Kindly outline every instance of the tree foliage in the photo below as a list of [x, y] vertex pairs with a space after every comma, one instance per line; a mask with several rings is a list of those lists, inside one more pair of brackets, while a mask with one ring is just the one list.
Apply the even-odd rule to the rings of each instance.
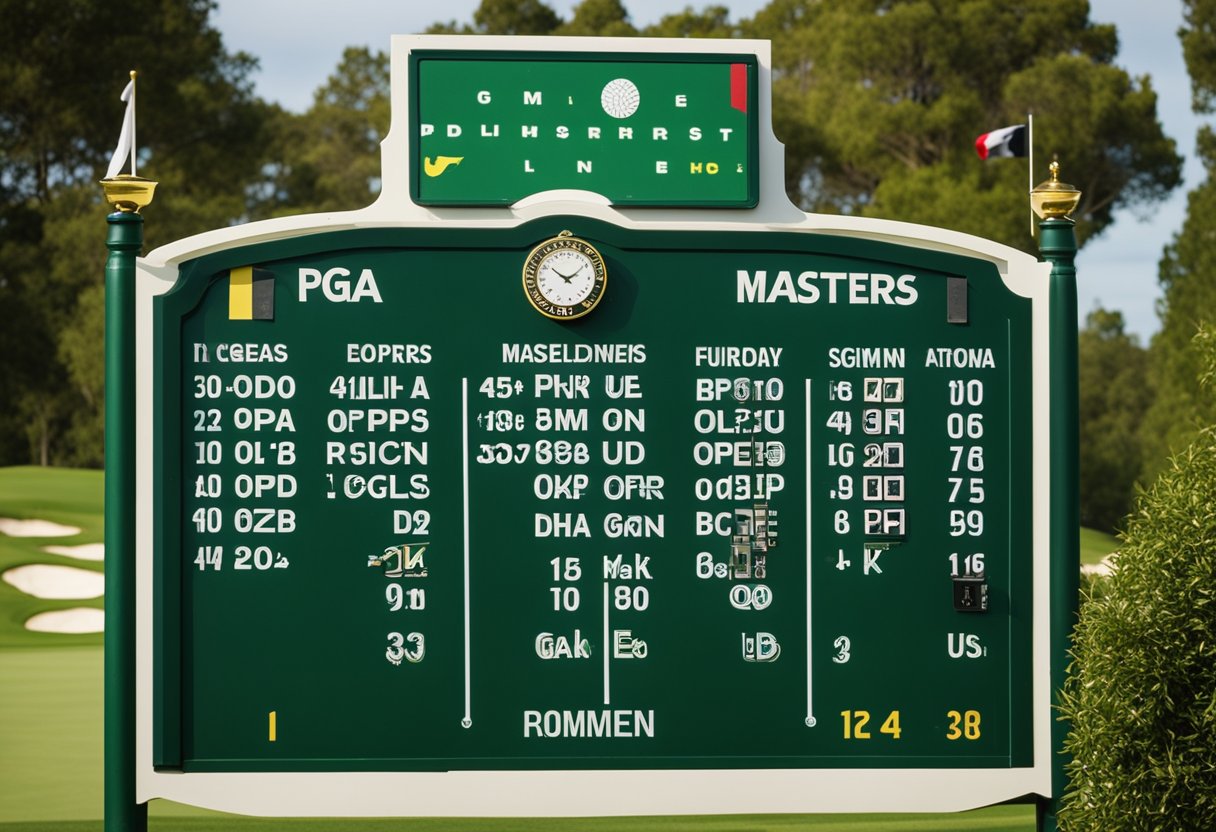
[[640, 34], [649, 37], [716, 38], [733, 37], [739, 35], [739, 27], [731, 23], [729, 9], [723, 5], [707, 5], [699, 11], [688, 5], [682, 11], [665, 15], [656, 23], [646, 27]]
[[275, 160], [258, 196], [256, 212], [259, 216], [357, 209], [370, 203], [378, 192], [381, 167], [380, 144], [389, 127], [389, 62], [386, 54], [353, 47], [345, 50], [340, 64], [314, 96], [311, 108], [302, 115], [278, 113], [275, 128]]
[[1033, 250], [1028, 234], [1025, 164], [1003, 159], [980, 164], [973, 150], [974, 137], [989, 129], [1025, 122], [1027, 112], [1035, 113], [1035, 150], [1045, 166], [1049, 153], [1057, 150], [1085, 194], [1078, 212], [1080, 241], [1106, 229], [1118, 207], [1152, 205], [1180, 182], [1180, 160], [1155, 115], [1156, 96], [1147, 78], [1133, 79], [1112, 63], [1118, 47], [1114, 27], [1089, 22], [1087, 0], [775, 0], [743, 28], [750, 35], [773, 38], [776, 130], [787, 146], [787, 190], [808, 210], [879, 216], [948, 226]]
[[1216, 107], [1216, 0], [1183, 0], [1184, 27], [1179, 32], [1183, 49], [1183, 54], [1192, 84], [1192, 108], [1197, 113], [1212, 113]]
[[[1194, 347], [1194, 337], [1204, 323], [1216, 322], [1216, 251], [1211, 244], [1216, 222], [1216, 135], [1207, 124], [1200, 129], [1196, 144], [1205, 172], [1205, 180], [1188, 194], [1187, 212], [1184, 224], [1164, 253], [1158, 270], [1162, 296], [1158, 308], [1162, 326], [1150, 345], [1152, 371], [1157, 380], [1158, 394], [1145, 418], [1144, 443], [1146, 454], [1143, 476], [1147, 481], [1156, 474], [1171, 451], [1185, 447], [1205, 425], [1216, 424], [1216, 399], [1209, 390], [1196, 388], [1194, 381], [1202, 362]], [[1179, 32], [1191, 81], [1193, 107], [1197, 113], [1212, 113], [1216, 94], [1216, 3], [1212, 0], [1185, 0], [1184, 11], [1185, 27]]]
[[1124, 321], [1120, 312], [1097, 309], [1088, 315], [1086, 325], [1079, 335], [1079, 382], [1081, 522], [1085, 526], [1105, 531], [1117, 529], [1132, 508], [1143, 463], [1140, 429], [1144, 414], [1152, 399], [1152, 390], [1148, 380], [1147, 354], [1135, 337], [1124, 332]]
[[637, 35], [637, 31], [629, 20], [629, 14], [619, 0], [585, 0], [573, 9], [573, 17], [555, 30], [555, 34], [575, 36], [614, 36], [621, 37]]
[[0, 464], [23, 462], [94, 464], [101, 463], [101, 365], [88, 369], [77, 337], [101, 329], [95, 297], [103, 277], [106, 210], [97, 184], [116, 140], [123, 107], [118, 98], [132, 68], [138, 70], [140, 170], [161, 182], [157, 197], [157, 221], [146, 228], [149, 246], [242, 219], [247, 213], [247, 187], [258, 177], [267, 152], [266, 127], [273, 110], [253, 96], [250, 75], [257, 63], [249, 55], [228, 53], [208, 19], [214, 4], [208, 0], [131, 0], [120, 10], [87, 0], [44, 3], [33, 0], [0, 0], [0, 221], [0, 347], [5, 359], [0, 383]]
[[[1151, 489], [1143, 496], [1123, 538], [1115, 572], [1098, 595], [1091, 595], [1083, 606], [1074, 637], [1072, 670], [1062, 700], [1061, 715], [1072, 722], [1066, 745], [1070, 781], [1059, 819], [1066, 832], [1107, 832], [1111, 830], [1195, 830], [1216, 828], [1216, 645], [1216, 427], [1200, 430], [1194, 443], [1173, 458]], [[1209, 383], [1216, 367], [1216, 340], [1208, 329], [1199, 340]]]
[[[105, 230], [95, 181], [113, 145], [130, 56], [138, 55], [140, 171], [160, 181], [154, 221], [146, 226], [149, 248], [205, 229], [278, 214], [360, 208], [379, 191], [380, 141], [388, 128], [388, 61], [384, 54], [350, 48], [305, 114], [288, 114], [257, 99], [252, 90], [253, 56], [228, 52], [210, 21], [214, 0], [130, 0], [119, 13], [92, 0], [0, 0], [0, 271], [0, 349], [6, 359], [0, 387], [0, 464], [33, 460], [95, 465], [100, 456], [100, 397], [97, 334]], [[1101, 231], [1117, 206], [1149, 206], [1178, 181], [1178, 159], [1156, 120], [1154, 93], [1147, 79], [1132, 79], [1112, 64], [1117, 45], [1113, 28], [1091, 24], [1085, 0], [773, 0], [751, 19], [731, 21], [727, 5], [690, 6], [638, 31], [620, 0], [581, 0], [566, 21], [545, 0], [482, 0], [469, 21], [435, 24], [433, 32], [772, 38], [774, 53], [774, 118], [787, 153], [787, 186], [794, 199], [811, 210], [883, 216], [958, 228], [1026, 247], [1025, 167], [1016, 161], [978, 162], [971, 148], [976, 133], [1017, 121], [1034, 108], [1040, 157], [1057, 148], [1085, 195], [1081, 237]], [[1185, 302], [1197, 256], [1179, 241], [1172, 284]], [[1196, 10], [1216, 0], [1193, 0], [1188, 21], [1201, 30]]]
[[558, 14], [542, 0], [483, 0], [474, 12], [472, 24], [460, 24], [456, 21], [435, 24], [427, 29], [428, 33], [475, 34], [492, 35], [545, 35], [553, 33], [562, 22]]

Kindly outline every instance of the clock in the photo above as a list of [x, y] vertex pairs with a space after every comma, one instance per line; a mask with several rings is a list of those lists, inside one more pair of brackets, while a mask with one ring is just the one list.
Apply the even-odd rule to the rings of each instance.
[[540, 243], [527, 256], [523, 269], [523, 286], [525, 294], [532, 306], [544, 316], [557, 320], [571, 320], [584, 316], [594, 309], [603, 295], [607, 275], [604, 259], [591, 243], [573, 236], [570, 231], [562, 231], [558, 236]]

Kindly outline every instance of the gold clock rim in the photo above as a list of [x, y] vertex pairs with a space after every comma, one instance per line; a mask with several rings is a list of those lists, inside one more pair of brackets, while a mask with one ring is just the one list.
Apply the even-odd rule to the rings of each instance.
[[[521, 274], [521, 279], [525, 297], [534, 310], [548, 319], [562, 322], [575, 320], [584, 317], [596, 309], [605, 294], [608, 280], [608, 271], [606, 262], [597, 248], [585, 239], [574, 236], [570, 231], [563, 231], [556, 236], [543, 240], [531, 249], [525, 259]], [[580, 243], [585, 247], [584, 254], [594, 261], [598, 261], [602, 277], [599, 281], [599, 291], [591, 305], [574, 314], [566, 315], [553, 315], [538, 306], [530, 294], [528, 284], [529, 268], [540, 250], [549, 245], [558, 242]], [[533, 274], [539, 270], [539, 265], [545, 258], [538, 258]], [[577, 306], [566, 306], [561, 308], [574, 309]]]

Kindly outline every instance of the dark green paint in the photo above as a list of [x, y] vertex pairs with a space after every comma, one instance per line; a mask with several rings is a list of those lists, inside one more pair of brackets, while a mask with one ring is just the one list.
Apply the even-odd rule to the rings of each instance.
[[[964, 257], [839, 237], [767, 232], [643, 232], [574, 217], [552, 217], [512, 229], [405, 229], [338, 232], [233, 249], [185, 263], [175, 290], [157, 301], [157, 492], [166, 495], [157, 532], [158, 592], [157, 765], [189, 771], [874, 767], [1006, 768], [1032, 765], [1030, 302], [1007, 291], [992, 264]], [[693, 499], [696, 479], [740, 473], [728, 464], [694, 465], [694, 443], [762, 438], [697, 433], [697, 410], [719, 409], [733, 419], [736, 401], [695, 402], [696, 378], [783, 378], [784, 490], [769, 501], [778, 514], [779, 544], [767, 557], [772, 605], [764, 611], [736, 611], [727, 599], [733, 580], [695, 578], [697, 552], [727, 561], [729, 538], [694, 535], [694, 511], [728, 511], [743, 502]], [[862, 511], [873, 504], [829, 497], [828, 443], [854, 443], [853, 487], [863, 488], [862, 385], [870, 376], [906, 379], [907, 539], [881, 557], [882, 575], [862, 575]], [[523, 738], [523, 710], [602, 709], [602, 556], [648, 554], [653, 581], [612, 581], [649, 590], [649, 610], [612, 611], [612, 629], [629, 629], [649, 643], [647, 659], [612, 661], [612, 709], [655, 710], [655, 738]], [[542, 318], [525, 300], [519, 271], [531, 247], [567, 228], [597, 246], [609, 264], [606, 294], [592, 315], [566, 324]], [[916, 303], [869, 305], [828, 303], [826, 281], [818, 303], [736, 304], [736, 271], [861, 272], [916, 276]], [[426, 473], [432, 494], [422, 502], [328, 499], [328, 480], [391, 470], [325, 464], [326, 441], [428, 440], [428, 465], [396, 468], [398, 474]], [[392, 509], [431, 511], [426, 577], [399, 583], [426, 588], [426, 609], [389, 612], [383, 573], [365, 564], [386, 547], [422, 539], [392, 532]], [[470, 380], [472, 727], [462, 728], [463, 694], [461, 378]], [[949, 504], [951, 445], [983, 444], [985, 532], [978, 538], [949, 536], [948, 512], [973, 508], [963, 496]], [[645, 345], [645, 364], [502, 364], [502, 344]], [[804, 378], [811, 386], [815, 729], [806, 728]], [[276, 274], [275, 321], [227, 320], [227, 270], [249, 264]], [[591, 459], [586, 465], [477, 464], [480, 444], [533, 442], [547, 438], [586, 442]], [[319, 290], [298, 301], [299, 268], [373, 270], [385, 303], [327, 303]], [[590, 400], [489, 399], [477, 390], [488, 376], [525, 381], [547, 373], [591, 375]], [[509, 409], [534, 422], [538, 406], [588, 409], [587, 433], [488, 432], [471, 419], [492, 409]], [[426, 410], [427, 432], [329, 434], [329, 413], [368, 406]], [[992, 596], [988, 614], [955, 613], [947, 555], [985, 551]], [[416, 375], [426, 376], [430, 400], [351, 403], [327, 392], [335, 376], [399, 376], [408, 393]], [[782, 347], [778, 371], [694, 368], [694, 346]], [[195, 343], [285, 344], [286, 363], [194, 363]], [[428, 365], [346, 364], [347, 343], [431, 345]], [[904, 370], [829, 369], [829, 347], [905, 348]], [[613, 511], [666, 516], [663, 539], [617, 541], [604, 537], [600, 520]], [[600, 488], [616, 472], [664, 476], [663, 500], [612, 502]], [[249, 507], [293, 510], [297, 531], [290, 534], [233, 534], [235, 511]], [[581, 556], [578, 611], [553, 613], [551, 558]], [[580, 498], [541, 505], [531, 492], [540, 473], [586, 473], [591, 489]], [[572, 636], [575, 628], [592, 643], [591, 659], [542, 661], [532, 649], [539, 631]], [[923, 367], [928, 347], [992, 349], [996, 369], [950, 370]], [[232, 492], [238, 475], [261, 472], [294, 476], [298, 496], [236, 499]], [[593, 537], [573, 540], [534, 537], [536, 511], [586, 513]], [[234, 412], [241, 407], [290, 408], [295, 432], [234, 431]], [[291, 399], [237, 399], [240, 375], [293, 376], [297, 390]], [[393, 667], [385, 658], [387, 632], [425, 632], [425, 660]], [[236, 464], [237, 439], [258, 442], [269, 459], [280, 441], [295, 442], [295, 466]], [[287, 569], [233, 571], [234, 547], [266, 545], [289, 558]], [[613, 405], [646, 408], [646, 432], [614, 435], [600, 428], [602, 411]], [[781, 657], [768, 665], [741, 660], [742, 632], [775, 633]], [[617, 468], [602, 461], [602, 441], [644, 441], [645, 463]], [[968, 278], [969, 323], [947, 324], [946, 277]], [[982, 712], [981, 738], [946, 740], [948, 710]], [[947, 407], [950, 379], [983, 380], [982, 407]], [[612, 403], [604, 395], [604, 376], [638, 375], [644, 399]], [[949, 412], [983, 413], [979, 442], [946, 438]], [[977, 634], [992, 654], [976, 659], [949, 659], [948, 634]], [[842, 738], [842, 710], [869, 711], [868, 740]], [[192, 563], [201, 545], [224, 545], [222, 569], [201, 571]], [[198, 508], [219, 508], [223, 531], [200, 535], [191, 519]], [[223, 482], [221, 498], [195, 498], [197, 477], [217, 473]], [[199, 465], [194, 442], [220, 440], [223, 462]], [[836, 408], [851, 414], [852, 435], [834, 437], [826, 421]], [[218, 398], [196, 398], [196, 376], [217, 376]], [[828, 381], [853, 382], [851, 403], [829, 400]], [[891, 710], [900, 710], [902, 737], [896, 741], [879, 730]], [[851, 637], [851, 662], [834, 664], [833, 640]], [[835, 511], [847, 508], [852, 530], [834, 535]], [[215, 408], [221, 431], [196, 431]], [[278, 739], [268, 742], [267, 716], [276, 710]], [[853, 566], [834, 569], [842, 547]]]
[[[755, 55], [486, 52], [417, 50], [410, 55], [410, 182], [412, 199], [424, 205], [505, 205], [549, 189], [578, 189], [599, 193], [618, 205], [748, 208], [758, 203], [758, 73]], [[622, 118], [609, 115], [601, 105], [602, 90], [616, 79], [628, 79], [640, 94], [636, 112]], [[731, 106], [732, 64], [745, 71], [746, 109]], [[423, 162], [443, 156], [461, 160], [430, 176]], [[433, 128], [433, 134], [423, 136], [423, 124]], [[656, 172], [659, 161], [668, 166], [665, 173]]]
[[106, 832], [143, 832], [147, 826], [147, 806], [135, 801], [135, 454], [134, 338], [135, 261], [143, 244], [142, 217], [134, 213], [114, 213], [108, 216], [105, 327], [105, 516], [106, 586], [104, 680], [105, 693], [104, 758], [104, 815]]
[[[1051, 524], [1050, 606], [1052, 706], [1054, 710], [1067, 677], [1071, 636], [1079, 608], [1079, 430], [1076, 272], [1074, 261], [1077, 250], [1074, 222], [1065, 218], [1040, 222], [1040, 251], [1052, 266], [1050, 282], [1050, 380], [1052, 408], [1050, 413], [1051, 475]], [[1057, 718], [1052, 720], [1052, 799], [1039, 802], [1037, 826], [1043, 832], [1056, 832], [1059, 803], [1067, 787], [1066, 759], [1063, 750], [1070, 724]]]

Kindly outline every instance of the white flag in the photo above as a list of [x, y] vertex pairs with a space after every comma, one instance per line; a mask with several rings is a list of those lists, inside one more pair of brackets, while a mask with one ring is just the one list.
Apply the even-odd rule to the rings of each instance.
[[135, 121], [134, 78], [125, 87], [120, 99], [127, 104], [118, 144], [111, 158], [105, 179], [110, 179], [118, 175], [128, 156], [132, 159], [131, 174], [135, 175], [134, 154], [133, 149], [135, 133]]

